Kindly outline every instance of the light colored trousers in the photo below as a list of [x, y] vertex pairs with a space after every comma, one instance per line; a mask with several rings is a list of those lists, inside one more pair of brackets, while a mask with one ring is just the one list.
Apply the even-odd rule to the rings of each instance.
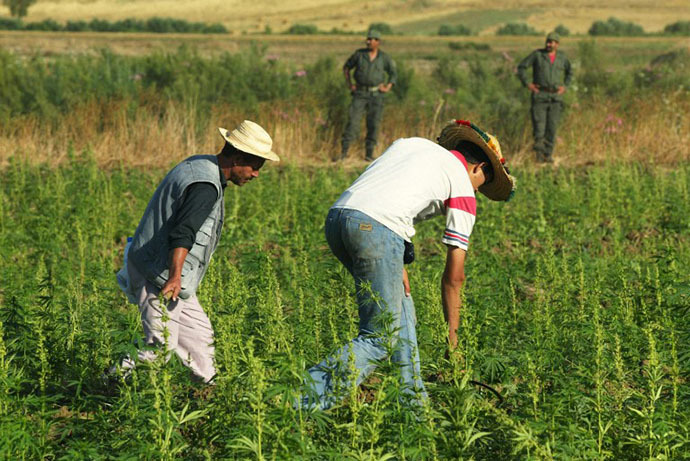
[[[167, 327], [168, 335], [167, 342], [169, 351], [174, 351], [195, 376], [206, 383], [211, 383], [216, 372], [214, 362], [213, 329], [209, 319], [195, 295], [185, 299], [180, 298], [176, 301], [171, 301], [167, 306], [168, 321], [164, 324], [163, 319], [163, 308], [160, 303], [158, 297], [160, 289], [149, 282], [141, 280], [143, 284], [138, 292], [137, 301], [139, 306], [146, 346], [165, 345], [164, 328]], [[136, 361], [153, 361], [156, 357], [156, 351], [149, 349], [137, 351]], [[135, 365], [135, 360], [127, 356], [121, 363], [120, 368], [126, 375]], [[129, 269], [130, 279], [138, 276], [133, 269], [130, 264]], [[170, 352], [165, 359], [170, 359]]]

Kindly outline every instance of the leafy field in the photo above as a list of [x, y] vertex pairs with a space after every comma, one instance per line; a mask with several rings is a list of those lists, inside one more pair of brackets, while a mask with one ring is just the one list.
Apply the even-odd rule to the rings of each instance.
[[[356, 315], [352, 281], [328, 250], [322, 233], [326, 210], [358, 172], [340, 168], [266, 167], [258, 179], [242, 189], [227, 189], [225, 234], [199, 295], [215, 327], [218, 378], [212, 392], [194, 384], [177, 360], [137, 370], [132, 380], [116, 387], [102, 384], [100, 372], [129, 350], [141, 333], [137, 311], [117, 289], [114, 273], [120, 266], [125, 237], [132, 233], [154, 187], [165, 172], [159, 169], [99, 168], [90, 153], [73, 152], [59, 169], [12, 160], [0, 177], [0, 381], [0, 458], [7, 459], [551, 459], [684, 459], [690, 451], [689, 373], [690, 255], [690, 168], [613, 163], [586, 168], [518, 169], [520, 192], [506, 205], [478, 199], [478, 219], [470, 247], [459, 351], [448, 361], [444, 359], [444, 326], [439, 291], [444, 255], [441, 219], [418, 225], [417, 261], [409, 268], [417, 312], [423, 375], [432, 399], [419, 420], [398, 404], [395, 366], [385, 364], [366, 390], [326, 413], [295, 412], [288, 403], [298, 390], [301, 371], [356, 334]], [[504, 402], [468, 382], [478, 380], [500, 391]]]
[[[321, 43], [305, 37], [223, 40], [205, 37], [172, 37], [151, 43], [151, 34], [34, 34], [0, 34], [15, 51], [0, 51], [0, 165], [6, 165], [10, 158], [55, 164], [67, 160], [69, 149], [90, 149], [100, 165], [135, 165], [160, 168], [195, 152], [214, 152], [220, 147], [216, 126], [232, 126], [246, 118], [259, 121], [269, 130], [283, 159], [313, 164], [329, 163], [338, 150], [349, 102], [341, 64], [362, 41], [354, 37], [329, 37]], [[570, 165], [604, 161], [611, 159], [665, 162], [679, 162], [690, 157], [690, 61], [686, 38], [649, 38], [564, 41], [562, 49], [574, 63], [575, 78], [565, 97], [567, 105], [556, 148], [556, 158]], [[518, 60], [543, 42], [541, 38], [451, 39], [428, 37], [424, 39], [398, 38], [385, 42], [385, 47], [397, 60], [399, 79], [387, 100], [378, 151], [399, 137], [414, 135], [434, 137], [449, 118], [475, 119], [484, 129], [498, 136], [511, 162], [530, 160], [529, 93], [514, 75]]]

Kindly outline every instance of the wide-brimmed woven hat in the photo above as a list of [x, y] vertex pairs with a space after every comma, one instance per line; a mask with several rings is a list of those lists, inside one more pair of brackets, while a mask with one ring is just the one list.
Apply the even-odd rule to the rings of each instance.
[[460, 141], [469, 141], [480, 147], [490, 160], [494, 174], [493, 180], [479, 187], [479, 191], [490, 199], [496, 201], [507, 201], [513, 196], [516, 189], [516, 179], [510, 175], [498, 141], [495, 137], [483, 131], [471, 122], [464, 120], [452, 120], [442, 131], [437, 141], [440, 145], [449, 150], [454, 150]]
[[276, 153], [272, 151], [272, 140], [269, 134], [259, 125], [254, 122], [245, 119], [235, 130], [229, 131], [224, 128], [218, 127], [220, 133], [225, 140], [240, 151], [273, 161], [279, 161], [280, 159]]

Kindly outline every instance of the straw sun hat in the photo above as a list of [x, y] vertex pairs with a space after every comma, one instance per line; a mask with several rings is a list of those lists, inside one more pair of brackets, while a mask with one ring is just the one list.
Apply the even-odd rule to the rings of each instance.
[[269, 134], [259, 125], [254, 122], [245, 119], [235, 130], [229, 131], [224, 128], [218, 128], [219, 132], [225, 140], [240, 151], [273, 161], [278, 161], [280, 160], [277, 154], [271, 150], [272, 146], [272, 140]]
[[454, 150], [460, 141], [469, 141], [480, 147], [490, 160], [493, 169], [494, 177], [492, 181], [479, 187], [479, 191], [493, 201], [507, 201], [513, 196], [516, 188], [516, 179], [510, 175], [505, 163], [498, 140], [493, 136], [483, 131], [471, 122], [463, 120], [454, 120], [443, 129], [437, 141], [440, 145], [449, 150]]

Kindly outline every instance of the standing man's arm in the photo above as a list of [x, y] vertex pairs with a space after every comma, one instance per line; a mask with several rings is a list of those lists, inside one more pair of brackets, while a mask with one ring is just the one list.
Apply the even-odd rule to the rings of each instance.
[[356, 52], [349, 57], [343, 67], [343, 71], [348, 89], [353, 93], [356, 89], [356, 84], [352, 82], [351, 70], [356, 67], [357, 58], [356, 56]]
[[565, 71], [564, 84], [566, 87], [570, 85], [573, 76], [572, 69], [570, 61], [566, 58], [565, 63]]
[[384, 65], [384, 69], [388, 76], [388, 83], [381, 83], [379, 86], [379, 91], [383, 93], [389, 92], [396, 83], [397, 81], [397, 69], [394, 61], [386, 53], [386, 59]]
[[531, 92], [535, 93], [539, 92], [538, 86], [532, 82], [530, 82], [527, 73], [528, 68], [532, 66], [537, 56], [537, 52], [533, 52], [522, 60], [519, 64], [517, 70], [518, 77], [521, 81], [523, 85], [527, 87]]
[[442, 301], [445, 319], [448, 324], [449, 330], [448, 338], [450, 347], [453, 350], [457, 345], [458, 340], [457, 335], [459, 324], [461, 301], [460, 297], [465, 280], [464, 266], [466, 251], [460, 248], [454, 246], [448, 245], [446, 264], [442, 279]]
[[343, 68], [343, 72], [345, 76], [346, 84], [348, 88], [351, 92], [354, 92], [356, 88], [356, 85], [352, 83], [351, 78], [351, 72], [350, 74], [351, 69], [347, 67], [347, 65], [346, 64]]

